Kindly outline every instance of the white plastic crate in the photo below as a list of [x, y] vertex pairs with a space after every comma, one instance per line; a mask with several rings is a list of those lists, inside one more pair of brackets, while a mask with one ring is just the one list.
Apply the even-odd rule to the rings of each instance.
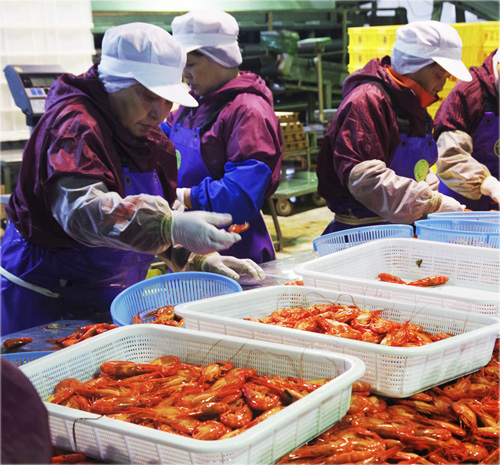
[[[317, 349], [358, 357], [365, 362], [366, 370], [362, 380], [370, 383], [374, 392], [391, 397], [407, 397], [479, 369], [490, 361], [496, 339], [500, 333], [500, 321], [494, 317], [457, 312], [452, 310], [405, 303], [396, 303], [389, 300], [299, 286], [274, 286], [221, 297], [207, 301], [200, 301], [182, 304], [177, 307], [178, 314], [183, 316], [187, 329], [208, 331], [212, 333], [229, 334], [244, 338]], [[420, 324], [430, 333], [448, 332], [456, 336], [419, 347], [394, 347], [250, 321], [243, 318], [264, 318], [277, 309], [291, 307], [305, 307], [325, 303], [339, 303], [345, 305], [355, 305], [368, 310], [383, 310], [380, 316], [394, 321]]]
[[51, 395], [57, 382], [67, 377], [88, 380], [105, 360], [127, 360], [144, 363], [166, 354], [177, 355], [183, 362], [202, 365], [229, 359], [235, 366], [256, 368], [259, 374], [273, 374], [310, 379], [334, 378], [323, 386], [241, 434], [231, 438], [215, 441], [205, 441], [188, 438], [45, 402], [48, 411], [52, 441], [55, 446], [114, 463], [223, 464], [267, 464], [272, 463], [330, 427], [343, 417], [349, 408], [353, 382], [364, 374], [364, 363], [357, 358], [314, 350], [268, 343], [156, 325], [133, 325], [115, 329], [20, 367], [36, 388], [42, 400]]
[[[300, 265], [293, 270], [303, 279], [305, 285], [344, 292], [379, 297], [401, 302], [413, 302], [421, 308], [427, 305], [452, 309], [466, 312], [500, 316], [500, 250], [443, 243], [418, 239], [390, 238], [362, 244]], [[440, 286], [424, 288], [383, 282], [378, 279], [379, 273], [390, 273], [403, 279], [412, 281], [434, 275], [443, 275], [449, 278], [448, 282]]]

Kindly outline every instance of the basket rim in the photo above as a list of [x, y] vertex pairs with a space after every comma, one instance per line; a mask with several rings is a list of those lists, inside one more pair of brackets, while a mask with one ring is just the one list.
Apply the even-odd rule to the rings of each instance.
[[[319, 407], [322, 402], [334, 395], [339, 395], [355, 381], [365, 374], [365, 363], [359, 358], [348, 354], [328, 353], [314, 348], [302, 348], [261, 341], [186, 329], [181, 335], [175, 328], [158, 325], [135, 325], [118, 328], [114, 331], [109, 331], [65, 349], [66, 353], [65, 363], [69, 363], [84, 353], [104, 347], [109, 341], [123, 340], [136, 335], [151, 335], [172, 338], [184, 343], [200, 340], [217, 345], [223, 343], [233, 350], [261, 350], [267, 353], [286, 354], [298, 360], [307, 355], [317, 361], [328, 360], [341, 364], [345, 367], [345, 371], [329, 382], [333, 384], [323, 386], [302, 399], [303, 402], [290, 405], [290, 409], [281, 411], [240, 435], [220, 441], [203, 441], [141, 427], [91, 413], [87, 413], [89, 419], [99, 418], [99, 428], [111, 429], [117, 433], [163, 446], [169, 446], [195, 453], [208, 454], [224, 454], [237, 452], [241, 449], [254, 445], [257, 440], [262, 440], [270, 433], [292, 420], [296, 420], [311, 408]], [[28, 378], [35, 376], [46, 366], [61, 361], [61, 354], [55, 354], [50, 363], [42, 359], [34, 366], [19, 367]], [[71, 412], [72, 409], [43, 401], [49, 413], [73, 421], [78, 416]], [[79, 415], [83, 412], [75, 410]], [[336, 391], [332, 391], [335, 385]]]
[[[434, 224], [435, 225], [440, 223], [461, 224], [474, 225], [474, 226], [478, 225], [482, 227], [486, 227], [487, 229], [498, 230], [500, 229], [500, 224], [495, 222], [481, 221], [478, 220], [472, 221], [460, 218], [430, 218], [423, 220], [418, 220], [413, 223], [417, 226], [430, 227], [432, 228]], [[443, 229], [442, 227], [439, 229]]]
[[29, 361], [33, 361], [44, 356], [49, 355], [58, 351], [54, 350], [48, 350], [44, 351], [41, 350], [37, 351], [31, 351], [17, 352], [7, 353], [1, 354], [2, 358], [3, 358], [11, 362], [18, 361], [21, 359], [31, 358], [33, 359]]
[[[313, 244], [314, 250], [318, 251], [317, 246], [328, 243], [337, 238], [345, 236], [349, 237], [358, 235], [359, 234], [372, 231], [376, 232], [381, 231], [408, 232], [408, 238], [413, 237], [414, 233], [412, 225], [398, 224], [390, 224], [388, 225], [379, 225], [367, 226], [338, 231], [323, 235], [313, 239]], [[383, 238], [375, 238], [370, 240], [364, 240], [359, 243], [363, 243]]]
[[[242, 320], [238, 317], [225, 314], [211, 313], [197, 309], [199, 307], [206, 307], [207, 303], [199, 301], [180, 304], [177, 311], [179, 315], [185, 318], [194, 318], [226, 325], [229, 318], [233, 325], [243, 328], [252, 328], [256, 331], [285, 336], [294, 335], [310, 342], [325, 343], [336, 343], [352, 349], [357, 349], [367, 352], [373, 352], [381, 355], [406, 357], [415, 356], [432, 355], [459, 343], [463, 343], [476, 339], [478, 332], [482, 335], [492, 334], [500, 331], [500, 321], [497, 317], [472, 313], [429, 305], [418, 312], [424, 314], [438, 314], [451, 319], [462, 317], [464, 321], [472, 321], [485, 326], [479, 330], [472, 330], [467, 334], [458, 335], [453, 338], [440, 340], [427, 345], [416, 347], [405, 347], [383, 346], [367, 342], [298, 330], [293, 328], [269, 325], [253, 321]], [[330, 297], [340, 299], [346, 292], [306, 286], [294, 287], [284, 285], [250, 290], [246, 292], [271, 298], [278, 296], [294, 294], [305, 295], [309, 293], [316, 293], [324, 297]], [[389, 299], [353, 293], [349, 293], [349, 297], [356, 298], [365, 303], [408, 310], [416, 305], [412, 303], [393, 301]], [[225, 301], [236, 301], [242, 297], [235, 295], [226, 295], [219, 298], [219, 307], [223, 306]]]

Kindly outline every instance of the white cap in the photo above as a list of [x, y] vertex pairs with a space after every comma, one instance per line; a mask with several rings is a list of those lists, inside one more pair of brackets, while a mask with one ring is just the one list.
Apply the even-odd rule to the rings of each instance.
[[[393, 47], [393, 51], [396, 50], [407, 56], [418, 57], [423, 64], [427, 60], [432, 60], [437, 63], [449, 73], [458, 79], [465, 81], [471, 81], [472, 77], [467, 68], [462, 61], [462, 41], [457, 31], [450, 25], [436, 21], [430, 20], [428, 21], [415, 21], [401, 27], [396, 30], [396, 41]], [[396, 68], [395, 72], [400, 72]]]
[[113, 27], [107, 30], [102, 41], [102, 54], [100, 63], [98, 67], [99, 73], [111, 77], [125, 79], [134, 79], [155, 94], [171, 102], [190, 107], [198, 106], [197, 101], [189, 94], [188, 89], [182, 82], [182, 76], [187, 57], [185, 50], [168, 32], [161, 28], [152, 24], [136, 22]]
[[181, 16], [175, 17], [171, 24], [173, 37], [182, 44], [188, 53], [197, 50], [223, 66], [228, 67], [232, 67], [239, 66], [242, 62], [242, 57], [238, 41], [239, 26], [234, 17], [224, 11], [210, 10], [195, 10]]

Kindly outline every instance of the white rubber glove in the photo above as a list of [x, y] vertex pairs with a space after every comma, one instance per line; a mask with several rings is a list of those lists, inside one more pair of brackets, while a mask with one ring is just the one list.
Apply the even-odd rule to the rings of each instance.
[[232, 218], [230, 214], [224, 214], [201, 211], [196, 211], [182, 212], [172, 211], [171, 226], [171, 243], [175, 246], [182, 246], [192, 252], [199, 254], [206, 254], [220, 250], [225, 250], [241, 239], [241, 235], [234, 233], [230, 233], [224, 230], [217, 228], [231, 224]]
[[492, 176], [488, 176], [481, 185], [481, 193], [490, 197], [498, 204], [500, 204], [500, 182], [496, 178]]
[[187, 188], [177, 188], [176, 190], [176, 194], [177, 198], [174, 202], [172, 206], [172, 210], [183, 212], [186, 208], [186, 206], [184, 200], [185, 190], [186, 192]]
[[265, 272], [260, 266], [250, 259], [240, 259], [230, 256], [222, 256], [216, 252], [207, 256], [203, 261], [201, 267], [201, 271], [211, 272], [229, 277], [235, 280], [239, 279], [241, 275], [249, 275], [255, 279], [260, 281], [265, 279]]
[[436, 213], [443, 212], [449, 212], [464, 211], [466, 207], [465, 205], [461, 204], [455, 199], [449, 196], [443, 195], [442, 193], [442, 201], [440, 207], [435, 211]]

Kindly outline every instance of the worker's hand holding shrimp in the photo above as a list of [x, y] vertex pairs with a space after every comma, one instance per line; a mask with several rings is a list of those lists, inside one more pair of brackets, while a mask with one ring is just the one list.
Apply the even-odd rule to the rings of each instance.
[[171, 236], [173, 245], [180, 245], [195, 253], [206, 254], [215, 251], [226, 249], [241, 239], [240, 235], [235, 233], [231, 233], [219, 228], [228, 225], [232, 222], [232, 217], [228, 214], [222, 214], [200, 211], [195, 211], [183, 212], [173, 211], [170, 227]]

